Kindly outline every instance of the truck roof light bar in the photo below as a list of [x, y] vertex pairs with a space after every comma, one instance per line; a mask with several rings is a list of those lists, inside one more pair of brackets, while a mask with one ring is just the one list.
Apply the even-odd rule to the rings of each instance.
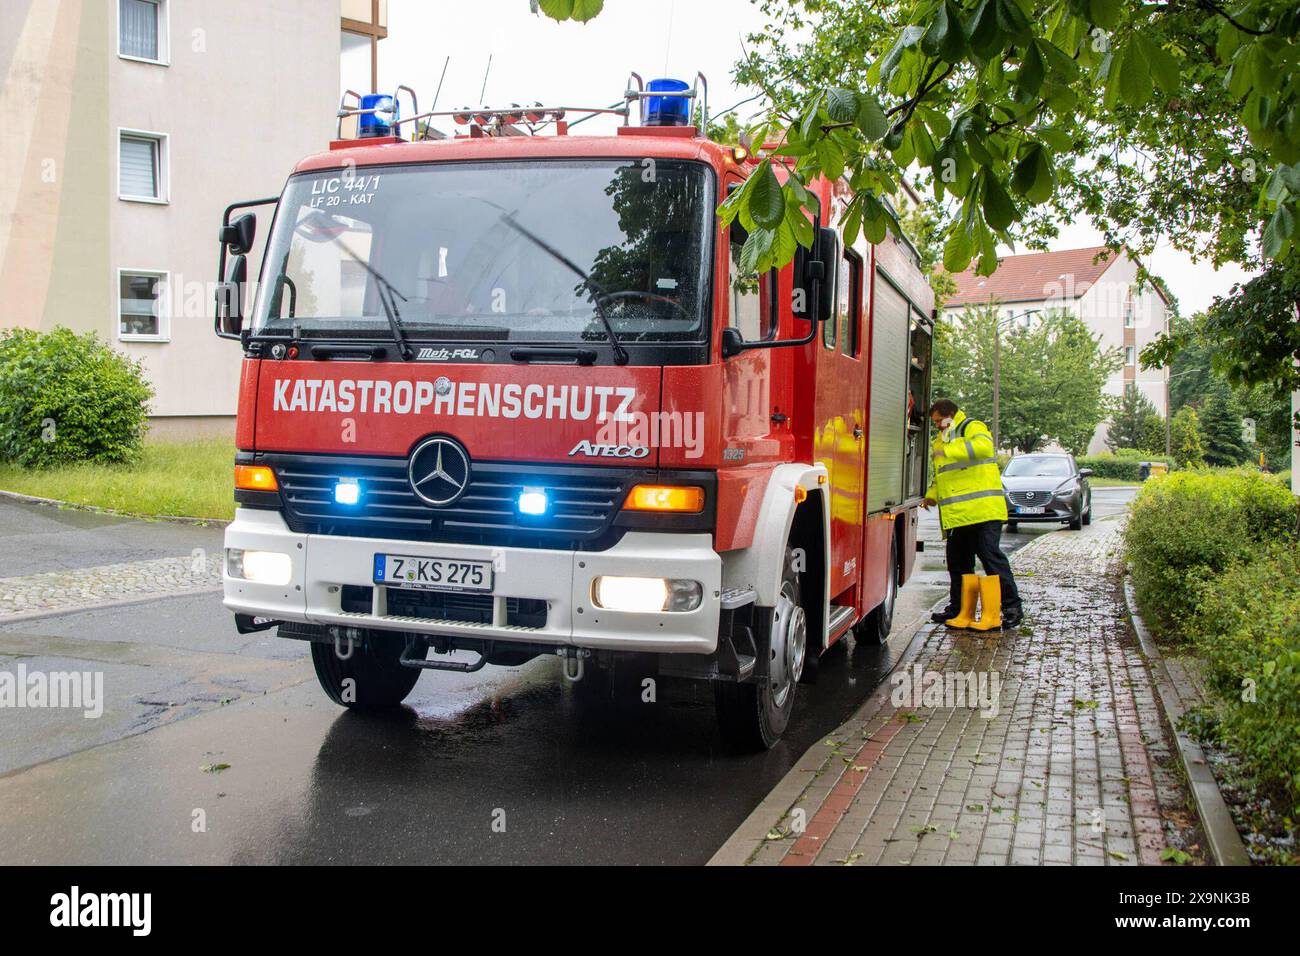
[[[703, 74], [698, 72], [689, 90], [682, 80], [654, 79], [647, 84], [638, 73], [632, 72], [621, 102], [604, 107], [566, 106], [545, 106], [539, 102], [524, 106], [516, 103], [505, 109], [486, 107], [420, 112], [417, 94], [408, 85], [398, 85], [391, 95], [362, 94], [350, 89], [342, 93], [337, 114], [337, 139], [343, 140], [343, 120], [356, 117], [358, 122], [358, 138], [379, 136], [375, 129], [404, 139], [402, 126], [413, 123], [408, 141], [446, 138], [427, 121], [446, 117], [458, 126], [470, 126], [472, 135], [521, 135], [523, 126], [531, 136], [553, 124], [557, 135], [565, 135], [570, 127], [600, 115], [622, 116], [623, 126], [630, 125], [634, 105], [638, 105], [642, 126], [691, 126], [691, 103], [699, 102], [699, 126], [706, 129], [708, 121], [708, 83]], [[403, 115], [400, 106], [402, 93], [407, 94], [412, 107], [410, 115]], [[578, 117], [568, 121], [569, 114]]]

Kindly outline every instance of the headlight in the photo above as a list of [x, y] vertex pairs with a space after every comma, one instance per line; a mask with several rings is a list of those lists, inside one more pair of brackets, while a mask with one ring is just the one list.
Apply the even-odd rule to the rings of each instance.
[[236, 549], [226, 549], [226, 565], [228, 577], [243, 579], [255, 583], [277, 586], [286, 586], [292, 578], [292, 559], [289, 554], [263, 551]]
[[691, 580], [638, 577], [602, 576], [595, 579], [592, 586], [592, 602], [602, 609], [635, 613], [682, 612], [696, 610], [702, 601], [703, 589], [700, 582]]

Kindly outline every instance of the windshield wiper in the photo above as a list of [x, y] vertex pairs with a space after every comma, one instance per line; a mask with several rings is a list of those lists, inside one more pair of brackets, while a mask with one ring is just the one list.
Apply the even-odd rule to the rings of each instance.
[[630, 360], [630, 355], [622, 344], [602, 303], [608, 296], [587, 273], [560, 252], [515, 220], [513, 214], [507, 213], [500, 218], [507, 224], [577, 275], [592, 293], [592, 301], [603, 324], [607, 338], [613, 348], [616, 365], [626, 365]]

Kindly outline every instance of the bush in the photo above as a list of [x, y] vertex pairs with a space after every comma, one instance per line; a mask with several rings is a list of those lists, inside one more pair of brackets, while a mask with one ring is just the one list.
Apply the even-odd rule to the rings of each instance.
[[1296, 498], [1276, 478], [1247, 470], [1197, 471], [1176, 473], [1144, 485], [1134, 503], [1125, 533], [1126, 553], [1139, 606], [1151, 627], [1164, 637], [1179, 636], [1177, 625], [1194, 609], [1198, 592], [1211, 576], [1254, 557], [1262, 545], [1282, 540], [1294, 541], [1297, 518]]
[[1091, 468], [1096, 477], [1116, 480], [1141, 481], [1141, 463], [1145, 461], [1161, 461], [1167, 463], [1172, 471], [1174, 464], [1173, 459], [1162, 455], [1157, 455], [1130, 449], [1120, 449], [1116, 453], [1080, 457], [1076, 459], [1079, 468]]
[[1212, 685], [1220, 694], [1218, 737], [1227, 745], [1244, 757], [1263, 785], [1282, 789], [1300, 812], [1300, 551], [1293, 540], [1275, 543], [1251, 559], [1237, 563], [1202, 586], [1195, 612], [1184, 631], [1206, 663]]
[[45, 334], [26, 329], [10, 329], [0, 334], [0, 457], [24, 466], [43, 467], [72, 462], [118, 462], [132, 460], [138, 455], [146, 428], [147, 403], [154, 393], [144, 378], [142, 365], [113, 350], [93, 333], [80, 335], [60, 326]]

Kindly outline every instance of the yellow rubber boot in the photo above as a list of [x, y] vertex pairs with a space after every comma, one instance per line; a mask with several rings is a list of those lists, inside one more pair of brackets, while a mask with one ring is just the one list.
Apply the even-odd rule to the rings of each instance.
[[973, 629], [983, 631], [1002, 628], [1001, 610], [1001, 594], [1000, 577], [994, 576], [979, 576], [979, 585], [981, 609], [981, 619], [969, 626]]
[[964, 574], [962, 578], [961, 599], [961, 607], [957, 616], [945, 622], [947, 626], [957, 628], [969, 628], [975, 625], [977, 605], [980, 592], [980, 577], [975, 574]]

